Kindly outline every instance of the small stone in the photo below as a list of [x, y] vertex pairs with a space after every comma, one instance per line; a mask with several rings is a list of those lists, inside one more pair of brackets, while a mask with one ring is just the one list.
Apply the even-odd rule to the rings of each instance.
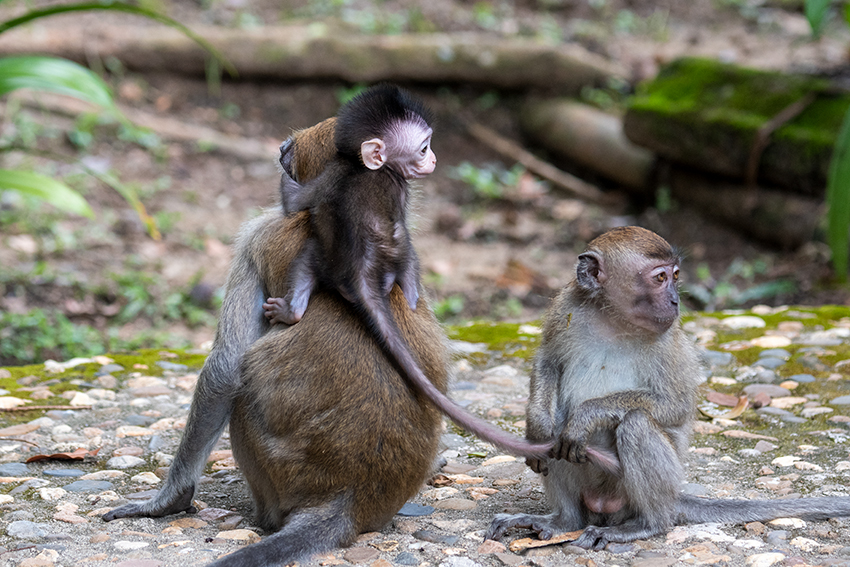
[[482, 554], [489, 554], [502, 553], [507, 550], [506, 546], [500, 542], [488, 539], [483, 542], [477, 549], [477, 553]]
[[188, 366], [183, 364], [173, 363], [166, 361], [157, 361], [155, 364], [164, 370], [168, 370], [174, 372], [184, 373], [188, 371]]
[[60, 554], [55, 550], [47, 548], [42, 550], [39, 554], [34, 557], [26, 558], [16, 565], [19, 567], [53, 567]]
[[117, 541], [114, 545], [116, 549], [123, 551], [128, 551], [141, 549], [150, 545], [148, 542]]
[[792, 345], [792, 341], [787, 337], [779, 335], [766, 335], [764, 336], [755, 338], [751, 341], [754, 346], [769, 349], [778, 349]]
[[110, 468], [119, 469], [125, 469], [140, 466], [145, 464], [144, 460], [140, 458], [132, 456], [121, 456], [108, 459], [106, 466]]
[[49, 532], [50, 528], [49, 524], [31, 522], [33, 521], [19, 520], [10, 523], [6, 529], [6, 534], [19, 539], [36, 540], [45, 537]]
[[410, 566], [416, 566], [420, 565], [421, 561], [417, 557], [411, 553], [407, 552], [403, 552], [398, 554], [395, 558], [394, 562], [399, 565]]
[[102, 543], [109, 540], [110, 538], [109, 534], [101, 532], [96, 534], [90, 538], [89, 542], [94, 544], [98, 543]]
[[429, 530], [418, 530], [411, 535], [419, 540], [437, 544], [452, 545], [454, 544], [459, 540], [459, 536], [453, 535], [442, 534]]
[[801, 460], [801, 458], [797, 456], [789, 455], [775, 458], [771, 462], [772, 465], [784, 467], [792, 466], [795, 462]]
[[754, 448], [759, 452], [764, 453], [769, 452], [776, 449], [777, 445], [764, 440], [759, 440], [756, 444]]
[[55, 501], [60, 499], [64, 497], [68, 493], [62, 488], [39, 488], [39, 494], [42, 499], [46, 501]]
[[8, 463], [0, 465], [0, 476], [8, 476], [13, 477], [24, 476], [30, 473], [29, 472], [26, 464], [22, 463]]
[[136, 483], [143, 484], [154, 485], [160, 483], [161, 479], [151, 472], [143, 472], [131, 477], [131, 481]]
[[207, 527], [209, 524], [205, 521], [197, 518], [188, 517], [184, 518], [180, 518], [176, 520], [169, 522], [169, 525], [173, 527], [177, 527], [182, 529], [186, 528], [199, 529]]
[[103, 470], [92, 473], [88, 473], [79, 478], [82, 480], [101, 480], [118, 478], [126, 476], [128, 474], [121, 471], [113, 470]]
[[776, 398], [771, 401], [770, 406], [771, 407], [782, 409], [788, 409], [794, 407], [792, 406], [803, 404], [809, 401], [806, 397], [788, 397], [780, 398]]
[[763, 328], [767, 325], [764, 320], [758, 317], [741, 315], [742, 316], [734, 316], [723, 319], [720, 322], [721, 325], [731, 329]]
[[397, 512], [397, 515], [407, 517], [427, 516], [434, 512], [434, 507], [408, 502]]
[[424, 491], [422, 494], [423, 497], [432, 499], [437, 500], [441, 500], [455, 496], [461, 492], [457, 489], [452, 487], [443, 487]]
[[818, 415], [828, 414], [834, 411], [832, 408], [824, 407], [812, 407], [810, 408], [804, 408], [801, 412], [801, 416], [805, 418], [812, 418]]
[[808, 538], [802, 537], [795, 537], [788, 543], [792, 546], [802, 550], [806, 552], [813, 552], [819, 548], [821, 544], [814, 540]]
[[813, 375], [809, 374], [796, 374], [787, 378], [798, 383], [813, 383], [817, 379]]
[[785, 559], [785, 555], [777, 552], [756, 554], [750, 556], [745, 559], [745, 565], [748, 567], [769, 567]]
[[772, 398], [777, 398], [789, 396], [791, 392], [787, 389], [776, 385], [768, 384], [751, 384], [744, 387], [743, 392], [749, 396], [752, 397], [758, 394], [762, 393], [766, 394]]
[[754, 366], [761, 366], [761, 367], [773, 370], [785, 364], [786, 361], [780, 358], [768, 357], [758, 359], [754, 364]]
[[65, 491], [78, 493], [81, 492], [100, 492], [112, 489], [113, 487], [112, 483], [105, 481], [78, 480], [63, 487]]
[[123, 447], [120, 447], [113, 451], [113, 456], [117, 457], [124, 456], [133, 456], [137, 457], [144, 454], [144, 450], [140, 447], [132, 446], [127, 446]]
[[87, 394], [80, 392], [75, 392], [73, 398], [70, 399], [69, 405], [77, 407], [82, 406], [90, 406], [94, 404], [95, 400]]
[[218, 524], [218, 528], [221, 530], [232, 530], [237, 528], [244, 518], [240, 515], [236, 514], [225, 519]]
[[238, 529], [234, 530], [227, 530], [219, 532], [215, 537], [222, 539], [246, 542], [247, 543], [255, 543], [261, 540], [260, 539], [259, 535], [252, 531], [245, 529]]
[[729, 352], [724, 352], [705, 349], [701, 354], [703, 359], [708, 367], [722, 367], [731, 365], [734, 361], [734, 356]]
[[46, 476], [61, 477], [79, 477], [85, 474], [84, 471], [77, 469], [53, 469], [51, 470], [44, 470], [43, 472]]
[[121, 426], [116, 429], [116, 437], [120, 438], [129, 437], [133, 437], [148, 436], [153, 435], [153, 431], [149, 429], [142, 427], [130, 425], [126, 426]]
[[476, 501], [458, 498], [448, 498], [436, 502], [434, 507], [438, 509], [463, 511], [466, 510], [471, 510], [477, 507]]
[[801, 529], [806, 527], [806, 522], [801, 519], [797, 518], [780, 518], [767, 522], [772, 526], [782, 527], [784, 528]]
[[830, 402], [829, 403], [833, 405], [850, 405], [850, 395], [846, 395], [844, 396], [840, 396], [836, 398], [835, 398]]

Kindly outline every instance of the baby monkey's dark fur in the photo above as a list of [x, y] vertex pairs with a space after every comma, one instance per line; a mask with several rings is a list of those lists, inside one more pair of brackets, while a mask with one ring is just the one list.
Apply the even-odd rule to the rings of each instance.
[[[361, 93], [339, 111], [336, 126], [336, 156], [319, 177], [303, 186], [282, 173], [281, 196], [285, 212], [309, 210], [312, 236], [294, 262], [286, 285], [288, 290], [283, 299], [270, 298], [265, 305], [267, 317], [274, 322], [296, 323], [306, 311], [310, 293], [317, 288], [335, 288], [355, 307], [416, 389], [421, 392], [443, 412], [465, 429], [513, 454], [526, 457], [541, 457], [552, 447], [549, 443], [530, 443], [468, 413], [444, 395], [426, 378], [402, 337], [397, 323], [388, 309], [387, 297], [394, 284], [398, 283], [411, 309], [417, 309], [419, 278], [418, 259], [411, 243], [406, 217], [409, 197], [407, 179], [432, 172], [435, 159], [430, 149], [430, 117], [424, 106], [406, 92], [393, 86], [381, 85]], [[363, 149], [378, 139], [386, 148], [385, 164], [369, 167], [370, 152]], [[421, 169], [405, 168], [408, 163], [427, 162]]]
[[[546, 315], [541, 345], [535, 358], [527, 416], [527, 437], [532, 440], [556, 439], [551, 458], [527, 460], [533, 470], [542, 474], [551, 515], [496, 515], [486, 537], [496, 540], [512, 527], [532, 528], [543, 540], [559, 534], [584, 529], [574, 545], [600, 550], [610, 542], [626, 542], [662, 533], [678, 523], [765, 521], [787, 516], [818, 520], [850, 515], [850, 497], [830, 497], [765, 501], [698, 498], [680, 493], [684, 474], [681, 462], [690, 441], [700, 369], [695, 345], [678, 324], [678, 256], [666, 241], [650, 231], [636, 227], [624, 227], [610, 231], [591, 242], [578, 261], [575, 280], [563, 289]], [[591, 446], [606, 453], [617, 466], [607, 471], [588, 459]]]

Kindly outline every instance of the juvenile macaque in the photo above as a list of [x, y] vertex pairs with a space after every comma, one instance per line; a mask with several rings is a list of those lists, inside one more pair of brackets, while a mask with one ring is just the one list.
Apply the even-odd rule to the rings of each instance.
[[462, 427], [511, 453], [523, 456], [542, 456], [550, 449], [549, 443], [530, 444], [465, 411], [435, 388], [422, 372], [401, 335], [396, 321], [387, 308], [387, 297], [394, 285], [398, 284], [411, 310], [415, 310], [419, 299], [419, 278], [418, 259], [411, 243], [406, 217], [409, 197], [407, 180], [431, 174], [437, 160], [430, 146], [432, 133], [429, 112], [419, 101], [397, 87], [382, 85], [363, 92], [343, 107], [337, 117], [335, 138], [336, 156], [318, 178], [302, 186], [282, 173], [281, 196], [285, 211], [310, 210], [311, 236], [290, 268], [284, 299], [271, 297], [264, 305], [267, 318], [274, 323], [296, 324], [305, 314], [310, 297], [315, 289], [334, 288], [355, 307], [415, 387]]
[[267, 318], [273, 323], [295, 324], [303, 315], [312, 292], [318, 284], [334, 288], [352, 303], [363, 306], [374, 317], [379, 304], [396, 282], [401, 287], [411, 309], [415, 309], [418, 301], [418, 259], [411, 243], [406, 221], [408, 194], [407, 180], [426, 176], [434, 170], [436, 158], [430, 146], [432, 131], [429, 114], [419, 101], [397, 87], [382, 85], [361, 93], [341, 109], [337, 118], [335, 138], [336, 156], [318, 178], [302, 186], [289, 177], [284, 167], [281, 183], [281, 199], [285, 213], [309, 209], [314, 236], [296, 260], [290, 274], [289, 290], [283, 300], [271, 297], [264, 306]]
[[[544, 540], [565, 532], [584, 530], [574, 545], [600, 550], [610, 542], [626, 542], [662, 533], [677, 523], [764, 521], [789, 516], [815, 520], [850, 515], [850, 497], [830, 497], [774, 501], [702, 499], [680, 493], [684, 470], [681, 461], [690, 440], [700, 370], [695, 346], [679, 325], [679, 256], [663, 238], [643, 228], [627, 227], [611, 230], [592, 241], [577, 262], [576, 279], [562, 290], [546, 316], [541, 344], [535, 359], [527, 416], [527, 437], [533, 441], [556, 439], [550, 458], [526, 460], [533, 470], [542, 474], [551, 515], [496, 515], [485, 537], [496, 540], [512, 527], [531, 528]], [[602, 457], [602, 463], [594, 459], [592, 453]]]

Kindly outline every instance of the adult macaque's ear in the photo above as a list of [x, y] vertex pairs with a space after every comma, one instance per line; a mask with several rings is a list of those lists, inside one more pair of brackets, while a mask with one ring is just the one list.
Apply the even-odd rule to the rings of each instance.
[[576, 270], [578, 284], [583, 288], [592, 291], [598, 291], [607, 280], [607, 275], [602, 257], [597, 253], [592, 251], [588, 251], [579, 255]]
[[361, 157], [365, 166], [371, 170], [376, 170], [382, 167], [386, 161], [386, 144], [379, 138], [374, 138], [361, 143]]

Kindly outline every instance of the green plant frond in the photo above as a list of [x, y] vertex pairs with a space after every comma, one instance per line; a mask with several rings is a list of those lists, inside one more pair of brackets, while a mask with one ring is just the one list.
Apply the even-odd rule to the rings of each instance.
[[87, 167], [83, 166], [87, 173], [96, 178], [110, 187], [123, 197], [128, 204], [132, 207], [141, 221], [144, 225], [148, 234], [153, 240], [161, 240], [161, 234], [156, 221], [148, 212], [134, 189], [123, 183], [116, 177], [109, 173], [100, 173]]
[[16, 18], [10, 19], [0, 23], [0, 33], [40, 18], [60, 14], [81, 11], [103, 10], [129, 13], [151, 19], [178, 30], [210, 53], [230, 75], [236, 77], [238, 73], [235, 67], [226, 59], [222, 53], [206, 40], [181, 23], [157, 11], [128, 3], [112, 0], [104, 0], [100, 2], [81, 2], [34, 9]]
[[816, 38], [820, 37], [829, 19], [829, 13], [831, 0], [805, 0], [804, 9], [804, 13], [812, 31], [812, 35]]
[[110, 87], [103, 80], [90, 70], [74, 62], [54, 57], [26, 56], [0, 58], [0, 96], [15, 90], [23, 88], [60, 93], [76, 97], [107, 109], [115, 109]]
[[842, 280], [846, 280], [848, 272], [848, 256], [850, 256], [850, 246], [847, 241], [850, 236], [850, 111], [845, 116], [832, 154], [827, 182], [826, 200], [828, 207], [828, 230], [827, 235], [828, 243], [832, 253], [832, 261], [837, 277]]
[[49, 177], [34, 172], [0, 169], [0, 190], [12, 190], [24, 195], [32, 196], [49, 203], [62, 210], [90, 218], [94, 216], [92, 209], [81, 195], [66, 185]]

